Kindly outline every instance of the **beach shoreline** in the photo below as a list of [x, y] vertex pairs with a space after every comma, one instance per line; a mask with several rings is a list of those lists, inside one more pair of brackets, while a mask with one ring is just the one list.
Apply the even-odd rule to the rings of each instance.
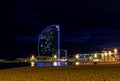
[[74, 66], [76, 65], [64, 66], [49, 66], [33, 67], [29, 67], [31, 66], [25, 67], [19, 67], [7, 69], [1, 70], [0, 71], [1, 76], [0, 77], [0, 81], [119, 81], [120, 73], [119, 74], [120, 69], [120, 65], [118, 64], [108, 64], [100, 65], [102, 64], [98, 65], [100, 64], [96, 65], [82, 65]]

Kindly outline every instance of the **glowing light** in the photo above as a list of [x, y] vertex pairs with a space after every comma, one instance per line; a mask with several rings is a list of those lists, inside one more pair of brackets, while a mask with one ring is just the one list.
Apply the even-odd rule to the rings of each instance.
[[93, 59], [93, 61], [99, 61], [99, 59]]
[[35, 66], [35, 62], [31, 62], [31, 67], [34, 67]]
[[53, 62], [53, 66], [57, 66], [57, 62]]
[[33, 54], [30, 58], [30, 61], [35, 61], [35, 56]]
[[94, 58], [97, 58], [97, 54], [94, 54]]
[[59, 31], [60, 30], [59, 25], [56, 25], [57, 30]]
[[75, 57], [76, 58], [77, 58], [78, 60], [79, 56], [77, 53]]
[[34, 55], [33, 54], [31, 58], [34, 59]]
[[107, 56], [107, 52], [105, 52], [105, 56]]
[[67, 61], [67, 59], [60, 59], [60, 61], [64, 61], [63, 62]]
[[52, 28], [48, 28], [48, 30], [52, 30]]
[[58, 61], [57, 64], [57, 66], [61, 66], [61, 62]]
[[114, 51], [116, 55], [118, 51], [118, 50], [115, 48]]
[[54, 55], [55, 60], [57, 57], [57, 55]]
[[79, 62], [75, 62], [75, 65], [79, 65]]
[[111, 56], [112, 52], [110, 50], [109, 52], [109, 56]]
[[90, 55], [89, 59], [91, 60], [92, 58]]
[[104, 58], [104, 54], [102, 52], [102, 58]]

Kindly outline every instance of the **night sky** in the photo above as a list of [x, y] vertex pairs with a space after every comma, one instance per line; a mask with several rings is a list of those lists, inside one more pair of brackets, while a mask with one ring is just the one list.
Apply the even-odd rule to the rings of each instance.
[[75, 53], [86, 53], [97, 50], [101, 48], [120, 48], [120, 4], [119, 6], [120, 1], [118, 0], [11, 0], [2, 0], [0, 3], [1, 7], [0, 8], [0, 18], [1, 22], [0, 27], [0, 57], [3, 58], [7, 58], [24, 57], [28, 56], [33, 53], [37, 53], [37, 37], [43, 29], [50, 25], [55, 24], [59, 24], [61, 28], [61, 49], [68, 49], [69, 52], [74, 54]]

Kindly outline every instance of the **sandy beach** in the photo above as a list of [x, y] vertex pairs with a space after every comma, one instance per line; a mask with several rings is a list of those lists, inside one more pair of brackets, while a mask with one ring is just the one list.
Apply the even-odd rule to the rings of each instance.
[[73, 66], [75, 65], [71, 66], [63, 66], [59, 67], [55, 66], [51, 66], [35, 67], [26, 67], [12, 68], [8, 69], [0, 70], [0, 81], [120, 81], [120, 72], [119, 74], [120, 69], [120, 65], [118, 64], [110, 64], [108, 65], [85, 65]]

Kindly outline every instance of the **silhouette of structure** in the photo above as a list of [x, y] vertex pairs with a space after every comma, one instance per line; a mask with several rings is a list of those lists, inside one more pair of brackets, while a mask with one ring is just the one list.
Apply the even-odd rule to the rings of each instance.
[[55, 24], [56, 25], [51, 25], [45, 28], [38, 37], [38, 56], [52, 56], [54, 50], [57, 49], [58, 61], [60, 58], [60, 29], [59, 25]]

